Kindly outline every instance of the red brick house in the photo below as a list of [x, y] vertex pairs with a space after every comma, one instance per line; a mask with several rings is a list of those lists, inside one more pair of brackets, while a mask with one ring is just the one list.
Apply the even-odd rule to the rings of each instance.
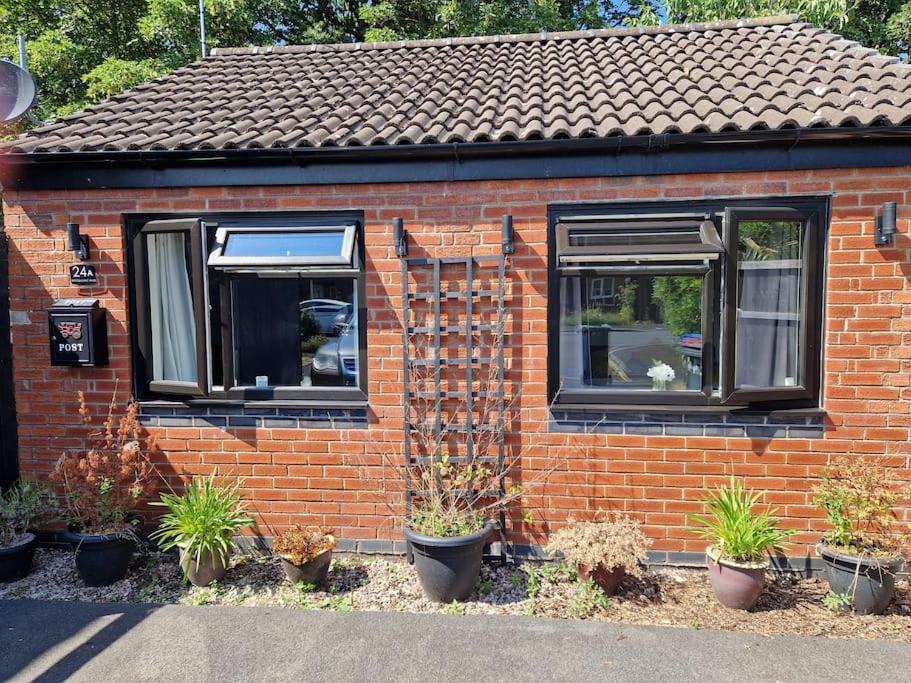
[[[409, 260], [504, 256], [504, 371], [520, 420], [509, 423], [506, 447], [521, 447], [530, 471], [555, 454], [568, 459], [528, 501], [538, 522], [506, 521], [511, 540], [539, 544], [549, 524], [607, 509], [627, 510], [645, 522], [658, 562], [693, 560], [703, 547], [685, 528], [705, 489], [734, 473], [761, 490], [799, 534], [794, 552], [801, 556], [822, 530], [810, 489], [832, 454], [871, 454], [906, 474], [911, 423], [911, 241], [911, 67], [789, 17], [703, 25], [377, 44], [227, 49], [3, 146], [4, 227], [7, 231], [19, 469], [28, 476], [45, 476], [62, 449], [78, 445], [75, 391], [103, 405], [117, 384], [141, 400], [144, 423], [159, 437], [161, 467], [167, 473], [208, 473], [215, 465], [242, 478], [262, 520], [276, 529], [296, 522], [332, 525], [352, 548], [386, 550], [399, 538], [378, 482], [389, 474], [372, 449], [402, 453], [407, 391], [403, 339], [403, 244]], [[47, 308], [68, 299], [99, 300], [109, 355], [88, 365], [79, 348], [61, 350], [70, 366], [51, 365]], [[98, 284], [72, 284], [69, 268], [94, 264]], [[69, 248], [68, 223], [89, 239], [87, 261]], [[72, 343], [73, 321], [64, 312], [54, 343]], [[438, 271], [429, 292], [466, 289]]]

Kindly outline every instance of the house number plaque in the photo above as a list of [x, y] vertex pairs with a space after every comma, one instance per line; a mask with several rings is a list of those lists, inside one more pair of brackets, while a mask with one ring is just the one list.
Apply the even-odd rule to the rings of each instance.
[[98, 280], [96, 266], [87, 264], [82, 263], [69, 266], [69, 277], [71, 285], [81, 286], [98, 285]]

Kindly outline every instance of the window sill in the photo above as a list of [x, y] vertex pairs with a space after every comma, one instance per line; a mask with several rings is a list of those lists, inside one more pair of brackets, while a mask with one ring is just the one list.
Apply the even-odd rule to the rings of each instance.
[[798, 417], [824, 419], [827, 415], [827, 411], [822, 407], [808, 408], [787, 408], [765, 409], [741, 406], [668, 404], [622, 404], [568, 403], [555, 402], [552, 406], [552, 411], [590, 412], [598, 414], [609, 413], [629, 413], [633, 414], [650, 413], [662, 414], [725, 415], [737, 416], [742, 415], [756, 415], [772, 417]]
[[287, 399], [277, 400], [230, 399], [208, 398], [191, 398], [184, 400], [147, 399], [138, 401], [140, 408], [184, 409], [193, 407], [206, 408], [223, 408], [276, 409], [287, 408], [291, 409], [306, 408], [320, 409], [345, 408], [367, 408], [369, 404], [368, 399], [359, 397], [345, 400]]

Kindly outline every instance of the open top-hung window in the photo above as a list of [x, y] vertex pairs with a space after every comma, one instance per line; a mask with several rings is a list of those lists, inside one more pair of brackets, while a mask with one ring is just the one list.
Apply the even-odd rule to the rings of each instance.
[[358, 242], [359, 220], [353, 217], [309, 216], [282, 216], [277, 225], [260, 216], [231, 216], [215, 218], [150, 221], [140, 225], [133, 241], [133, 284], [137, 305], [137, 383], [141, 395], [179, 395], [220, 399], [363, 399], [365, 383], [365, 340], [359, 324], [364, 318], [363, 256]]
[[811, 405], [818, 397], [821, 268], [818, 263], [823, 203], [800, 201], [786, 209], [751, 206], [731, 208], [722, 205], [654, 205], [631, 207], [612, 213], [601, 207], [552, 209], [552, 275], [550, 289], [550, 384], [558, 403], [598, 404], [739, 405], [781, 403]]

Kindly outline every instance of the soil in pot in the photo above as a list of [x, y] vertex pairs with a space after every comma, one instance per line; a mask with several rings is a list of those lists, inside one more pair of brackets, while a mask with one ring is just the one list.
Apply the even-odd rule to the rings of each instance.
[[0, 582], [6, 583], [24, 579], [29, 573], [32, 566], [35, 548], [37, 544], [37, 537], [31, 533], [26, 533], [21, 536], [10, 546], [0, 547]]
[[303, 583], [312, 584], [317, 586], [324, 585], [327, 579], [332, 557], [332, 550], [327, 550], [311, 560], [300, 565], [296, 565], [283, 557], [280, 557], [282, 567], [288, 580], [292, 583]]
[[196, 553], [189, 553], [181, 548], [179, 564], [189, 582], [193, 585], [199, 587], [205, 587], [223, 578], [227, 570], [227, 565], [229, 561], [229, 557], [206, 551], [202, 552], [197, 562]]
[[743, 564], [721, 559], [716, 549], [711, 546], [707, 549], [706, 560], [709, 580], [716, 597], [720, 603], [729, 608], [747, 610], [751, 609], [759, 599], [765, 584], [766, 565], [758, 563]]
[[476, 585], [480, 572], [484, 546], [494, 526], [488, 523], [479, 531], [465, 536], [446, 538], [429, 537], [418, 533], [406, 526], [403, 531], [411, 549], [410, 558], [414, 565], [421, 585], [427, 598], [435, 602], [449, 603], [455, 600], [461, 601], [467, 599]]
[[606, 595], [614, 595], [619, 589], [621, 583], [626, 576], [626, 572], [625, 568], [621, 566], [608, 569], [599, 564], [595, 570], [590, 570], [586, 565], [580, 564], [577, 569], [579, 577], [582, 581], [586, 581], [590, 579], [603, 590]]
[[903, 562], [902, 558], [878, 558], [870, 556], [857, 556], [843, 553], [823, 544], [817, 544], [817, 553], [824, 562], [826, 575], [831, 592], [841, 595], [846, 594], [852, 596], [852, 607], [854, 612], [861, 615], [880, 614], [887, 608], [893, 597], [894, 593], [896, 575], [901, 569]]
[[71, 545], [75, 552], [75, 561], [78, 572], [86, 586], [95, 587], [109, 585], [123, 579], [126, 575], [135, 549], [135, 543], [132, 536], [126, 532], [117, 532], [101, 535], [91, 535], [81, 534], [68, 529], [62, 535]]

